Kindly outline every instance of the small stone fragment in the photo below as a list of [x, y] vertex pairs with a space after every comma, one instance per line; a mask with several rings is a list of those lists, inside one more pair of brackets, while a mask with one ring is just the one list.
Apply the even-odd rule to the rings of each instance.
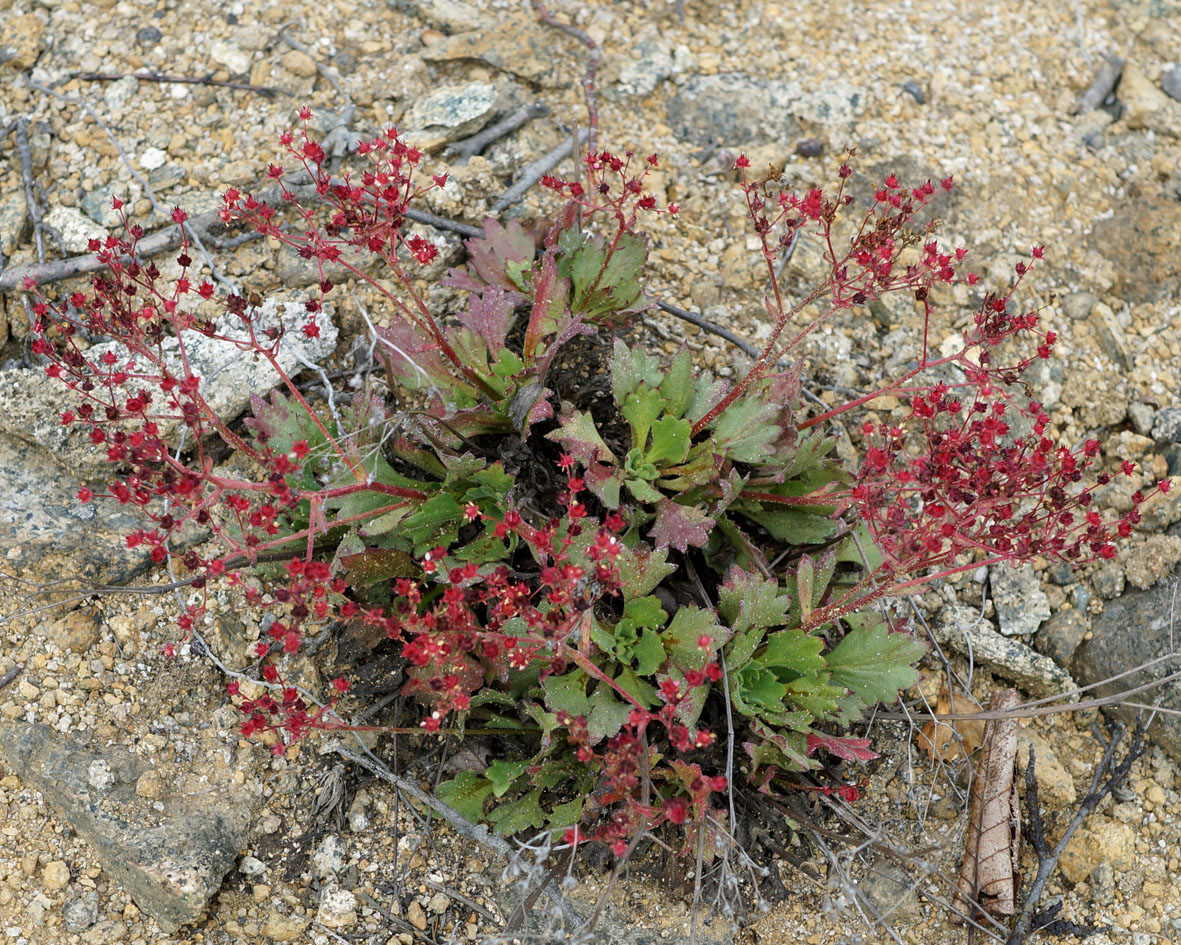
[[1052, 659], [1059, 666], [1069, 669], [1072, 660], [1087, 631], [1087, 622], [1085, 616], [1076, 609], [1058, 611], [1042, 627], [1037, 634], [1036, 645], [1041, 652]]
[[98, 643], [100, 634], [101, 614], [95, 607], [84, 606], [73, 611], [50, 626], [47, 632], [48, 638], [58, 643], [69, 652], [84, 653]]
[[272, 941], [281, 942], [293, 941], [303, 936], [311, 921], [308, 917], [297, 914], [287, 915], [274, 911], [268, 913], [263, 929], [263, 934]]
[[1163, 91], [1175, 100], [1181, 102], [1181, 64], [1166, 71], [1162, 79], [1161, 86]]
[[443, 86], [419, 98], [405, 116], [403, 123], [407, 130], [405, 136], [407, 142], [428, 151], [434, 150], [449, 142], [462, 138], [479, 130], [494, 115], [499, 95], [492, 85], [482, 82], [474, 82], [463, 86]]
[[916, 80], [907, 80], [902, 86], [902, 90], [908, 94], [915, 100], [917, 104], [922, 105], [926, 103], [926, 99], [925, 92]]
[[331, 929], [342, 929], [349, 928], [357, 922], [357, 897], [350, 891], [331, 881], [322, 888], [316, 916], [317, 922]]
[[93, 891], [87, 891], [82, 896], [68, 900], [62, 908], [62, 922], [67, 932], [78, 934], [93, 926], [98, 921], [98, 895]]
[[324, 880], [335, 876], [344, 870], [347, 858], [344, 842], [340, 836], [335, 834], [328, 834], [323, 838], [313, 854], [311, 862], [313, 873], [318, 879]]
[[426, 930], [427, 924], [427, 918], [422, 906], [417, 900], [413, 900], [410, 904], [407, 910], [407, 919], [414, 927], [420, 931]]
[[433, 912], [440, 915], [448, 910], [451, 904], [451, 898], [441, 891], [434, 895], [428, 904], [428, 908]]
[[1073, 780], [1057, 758], [1049, 742], [1036, 733], [1028, 729], [1020, 729], [1018, 735], [1017, 760], [1017, 772], [1023, 778], [1029, 763], [1031, 748], [1034, 756], [1034, 776], [1037, 784], [1039, 800], [1049, 809], [1062, 810], [1070, 808], [1076, 802], [1076, 791]]
[[1181, 443], [1181, 407], [1169, 406], [1163, 408], [1156, 412], [1152, 428], [1152, 437], [1158, 443]]
[[70, 880], [70, 871], [68, 865], [63, 861], [52, 861], [43, 868], [43, 884], [46, 891], [56, 892], [66, 887]]
[[282, 57], [283, 68], [295, 75], [303, 77], [310, 77], [316, 75], [317, 69], [316, 64], [312, 57], [303, 51], [292, 49]]
[[797, 140], [795, 148], [796, 152], [799, 156], [807, 158], [818, 157], [823, 153], [823, 143], [817, 138], [804, 138]]
[[1039, 625], [1051, 616], [1049, 604], [1031, 564], [1024, 563], [1017, 567], [1002, 563], [989, 569], [993, 601], [999, 622], [1000, 632], [1008, 636], [1027, 635], [1037, 630]]

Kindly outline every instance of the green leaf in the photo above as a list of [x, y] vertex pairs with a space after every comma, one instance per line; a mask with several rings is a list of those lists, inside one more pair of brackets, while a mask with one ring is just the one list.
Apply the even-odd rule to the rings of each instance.
[[547, 434], [547, 438], [558, 442], [577, 461], [584, 466], [588, 466], [597, 459], [610, 463], [615, 463], [615, 457], [600, 435], [590, 414], [575, 410], [561, 417], [559, 428]]
[[501, 377], [510, 377], [518, 374], [526, 367], [519, 357], [507, 348], [501, 348], [498, 353], [497, 361], [492, 366], [493, 373]]
[[629, 717], [632, 707], [618, 699], [605, 683], [600, 682], [588, 700], [591, 708], [587, 721], [588, 733], [592, 743], [617, 734]]
[[439, 544], [445, 546], [454, 542], [458, 535], [458, 530], [463, 521], [463, 509], [459, 502], [449, 493], [439, 493], [420, 504], [403, 522], [404, 533], [414, 544], [416, 551], [424, 551]]
[[667, 577], [676, 571], [676, 565], [668, 563], [668, 548], [653, 550], [644, 543], [634, 549], [625, 548], [620, 556], [619, 565], [623, 593], [625, 600], [632, 599], [649, 594]]
[[653, 423], [660, 414], [664, 405], [659, 389], [650, 389], [642, 385], [639, 390], [628, 395], [619, 411], [628, 422], [632, 430], [634, 447], [646, 453], [648, 436]]
[[926, 645], [909, 634], [889, 631], [883, 618], [874, 612], [862, 611], [842, 618], [851, 629], [837, 646], [826, 656], [832, 683], [846, 687], [868, 704], [894, 702], [901, 690], [911, 687], [919, 680], [914, 665], [926, 651]]
[[478, 823], [484, 819], [483, 807], [486, 799], [494, 788], [487, 778], [470, 771], [460, 772], [456, 778], [439, 784], [436, 790], [437, 797], [453, 808], [469, 822]]
[[566, 803], [554, 806], [547, 820], [547, 828], [554, 830], [563, 830], [576, 824], [580, 821], [585, 803], [585, 797], [579, 797]]
[[611, 364], [612, 392], [616, 405], [622, 405], [630, 394], [637, 390], [640, 384], [644, 384], [651, 388], [660, 385], [662, 377], [658, 359], [649, 355], [640, 346], [630, 350], [622, 341], [616, 339]]
[[850, 563], [872, 572], [883, 564], [883, 558], [864, 522], [860, 522], [841, 542], [837, 549], [836, 562], [843, 563]]
[[[729, 638], [729, 631], [718, 624], [714, 612], [691, 605], [680, 607], [660, 637], [672, 663], [683, 672], [694, 669], [701, 669], [726, 642]], [[697, 644], [702, 635], [711, 637], [710, 647], [705, 651]]]
[[534, 790], [515, 800], [496, 807], [486, 818], [495, 825], [495, 832], [501, 836], [512, 836], [527, 829], [539, 829], [545, 825], [546, 819], [539, 805], [540, 791]]
[[692, 356], [688, 350], [682, 348], [673, 360], [660, 384], [660, 391], [666, 405], [665, 410], [670, 417], [681, 418], [691, 402], [694, 391]]
[[512, 762], [498, 759], [490, 764], [485, 772], [485, 776], [492, 784], [494, 797], [499, 797], [503, 796], [515, 780], [522, 775], [531, 764], [527, 761]]
[[633, 649], [633, 655], [636, 665], [636, 672], [641, 676], [649, 676], [655, 673], [664, 662], [665, 652], [660, 636], [655, 630], [645, 628], [639, 642]]
[[715, 449], [735, 461], [757, 464], [769, 461], [768, 446], [782, 435], [783, 429], [774, 421], [778, 414], [778, 408], [753, 396], [738, 399], [723, 411], [716, 421], [712, 437]]
[[571, 716], [586, 716], [591, 709], [585, 693], [588, 676], [583, 670], [577, 669], [562, 676], [549, 676], [542, 683], [546, 704], [553, 712], [564, 711]]
[[796, 629], [773, 633], [767, 640], [767, 646], [757, 659], [760, 664], [770, 667], [784, 667], [797, 674], [803, 675], [823, 670], [827, 663], [821, 655], [823, 639]]
[[719, 613], [736, 634], [752, 627], [766, 628], [784, 625], [791, 602], [791, 597], [783, 592], [777, 582], [754, 572], [748, 572], [734, 566], [727, 574], [719, 593]]
[[840, 528], [840, 524], [832, 519], [816, 515], [797, 509], [768, 509], [761, 506], [757, 512], [748, 512], [744, 505], [739, 511], [763, 527], [777, 540], [798, 545], [821, 543], [833, 537]]
[[663, 416], [654, 421], [652, 428], [652, 444], [646, 455], [648, 461], [659, 466], [675, 465], [684, 461], [688, 453], [690, 445], [691, 424], [686, 420]]

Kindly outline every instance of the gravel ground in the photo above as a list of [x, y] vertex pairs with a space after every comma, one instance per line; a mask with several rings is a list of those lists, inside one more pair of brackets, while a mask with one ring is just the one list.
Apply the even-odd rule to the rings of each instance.
[[[1022, 299], [1042, 306], [1059, 337], [1058, 358], [1036, 380], [1063, 443], [1100, 433], [1111, 464], [1130, 457], [1154, 476], [1181, 474], [1178, 438], [1161, 426], [1181, 380], [1181, 104], [1160, 91], [1181, 59], [1181, 4], [1164, 0], [1045, 4], [940, 2], [766, 3], [685, 0], [682, 20], [674, 3], [554, 3], [603, 45], [600, 106], [601, 144], [662, 155], [656, 195], [682, 204], [681, 218], [653, 224], [654, 292], [755, 340], [767, 329], [756, 301], [762, 281], [728, 165], [739, 148], [799, 186], [830, 185], [845, 147], [858, 148], [857, 168], [869, 177], [895, 171], [905, 182], [953, 173], [962, 186], [939, 209], [947, 241], [969, 246], [985, 289], [999, 289], [1031, 244], [1045, 243], [1048, 258]], [[104, 223], [111, 196], [120, 194], [148, 228], [160, 219], [134, 168], [164, 208], [210, 209], [224, 186], [255, 187], [298, 103], [311, 106], [328, 132], [351, 99], [354, 132], [416, 120], [415, 103], [439, 86], [491, 85], [501, 112], [540, 99], [552, 110], [464, 165], [452, 163], [453, 184], [432, 198], [431, 210], [477, 224], [523, 164], [562, 141], [583, 110], [580, 45], [537, 24], [519, 2], [329, 1], [295, 7], [269, 0], [212, 5], [184, 0], [0, 0], [0, 126], [27, 115], [32, 174], [49, 223], [48, 256], [79, 252]], [[92, 852], [12, 775], [0, 779], [0, 927], [11, 943], [428, 942], [476, 940], [499, 927], [500, 863], [355, 768], [335, 777], [337, 759], [311, 742], [280, 760], [237, 740], [218, 671], [187, 649], [172, 663], [159, 654], [170, 633], [168, 597], [111, 596], [87, 605], [87, 617], [16, 616], [31, 604], [8, 582], [0, 588], [0, 670], [25, 668], [0, 694], [0, 715], [90, 735], [181, 773], [204, 761], [257, 798], [247, 857], [227, 878], [204, 923], [167, 937], [96, 864]], [[740, 943], [966, 942], [936, 903], [902, 895], [908, 882], [945, 892], [962, 850], [964, 766], [931, 763], [901, 723], [877, 723], [877, 742], [887, 747], [856, 813], [919, 859], [883, 897], [890, 932], [850, 905], [845, 872], [887, 871], [872, 853], [830, 864], [811, 850], [819, 883], [772, 859], [791, 895], [739, 932]], [[1049, 889], [1069, 921], [1109, 928], [1090, 943], [1181, 940], [1181, 806], [1174, 762], [1155, 748], [1133, 768], [1127, 794], [1105, 800]], [[813, 341], [812, 390], [834, 403], [915, 355], [921, 325], [906, 305], [836, 318]], [[1057, 582], [1037, 567], [1050, 610], [1088, 620], [1125, 585], [1149, 586], [1181, 559], [1181, 538], [1160, 533], [1180, 515], [1166, 510], [1155, 534], [1137, 534], [1114, 565]], [[1059, 763], [1049, 832], [1061, 829], [1102, 753], [1090, 730], [1094, 713], [1078, 712], [1030, 724]], [[645, 863], [615, 891], [618, 913], [669, 938], [687, 931], [688, 899]], [[223, 275], [262, 293], [314, 282], [302, 261], [260, 241], [215, 255]], [[37, 260], [36, 242], [23, 222], [24, 184], [14, 134], [0, 142], [0, 249], [14, 268]], [[687, 342], [716, 373], [733, 372], [742, 356], [692, 327], [651, 314], [644, 323], [668, 352]], [[1073, 113], [1107, 53], [1126, 59], [1117, 106]], [[0, 298], [0, 358], [17, 358], [29, 334], [26, 311], [15, 297]], [[278, 88], [289, 94], [123, 78], [103, 83], [70, 75], [148, 72]], [[932, 328], [936, 346], [967, 325], [975, 296], [957, 286]], [[210, 614], [210, 637], [240, 643], [258, 632], [226, 599]], [[403, 739], [401, 769], [427, 786], [435, 775], [437, 744]], [[923, 603], [933, 619], [945, 604], [981, 605], [981, 588], [966, 576]], [[451, 35], [486, 25], [483, 59], [450, 58]], [[738, 73], [739, 99], [711, 99], [713, 76]], [[760, 96], [790, 103], [791, 119], [750, 113]], [[792, 259], [792, 276], [805, 280], [817, 258], [805, 244]], [[353, 910], [324, 908], [330, 881], [352, 896]], [[606, 880], [589, 871], [572, 898], [590, 901]], [[1004, 681], [976, 668], [972, 688], [981, 699]], [[536, 187], [513, 212], [532, 217], [547, 204]], [[354, 309], [340, 313], [345, 338], [364, 328]], [[304, 684], [314, 689], [323, 666], [307, 661]], [[344, 787], [344, 806], [326, 803], [336, 778]], [[330, 368], [349, 366], [349, 344], [341, 344]], [[371, 311], [377, 300], [356, 287], [356, 300]], [[884, 397], [869, 417], [899, 408]]]

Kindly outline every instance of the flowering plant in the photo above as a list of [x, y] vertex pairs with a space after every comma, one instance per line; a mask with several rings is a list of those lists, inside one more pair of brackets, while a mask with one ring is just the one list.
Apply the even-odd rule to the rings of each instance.
[[[316, 403], [279, 363], [285, 329], [262, 322], [260, 301], [193, 280], [187, 238], [171, 281], [136, 256], [139, 226], [92, 246], [109, 271], [63, 302], [38, 299], [35, 352], [80, 398], [61, 422], [82, 425], [118, 470], [104, 494], [141, 508], [155, 526], [128, 537], [184, 572], [198, 595], [177, 621], [185, 634], [197, 629], [213, 581], [241, 587], [247, 602], [274, 616], [257, 648], [262, 680], [230, 686], [250, 734], [275, 732], [274, 751], [316, 729], [346, 728], [334, 708], [350, 686], [341, 678], [317, 707], [283, 673], [307, 636], [336, 620], [373, 629], [396, 643], [425, 735], [477, 726], [500, 741], [497, 761], [439, 785], [439, 795], [470, 820], [488, 820], [504, 835], [547, 828], [571, 843], [600, 839], [622, 857], [637, 834], [671, 823], [705, 856], [727, 849], [733, 838], [716, 798], [732, 790], [784, 791], [823, 754], [854, 762], [876, 757], [866, 739], [841, 734], [871, 706], [913, 685], [924, 645], [876, 603], [969, 568], [1043, 555], [1079, 562], [1106, 556], [1138, 520], [1141, 493], [1119, 522], [1101, 520], [1082, 477], [1101, 455], [1094, 440], [1075, 453], [1052, 442], [1043, 408], [1014, 398], [1023, 370], [1055, 346], [1035, 312], [1017, 312], [1013, 293], [1043, 252], [1036, 247], [1005, 294], [986, 296], [958, 351], [932, 358], [925, 333], [919, 362], [882, 388], [816, 414], [803, 405], [801, 343], [831, 316], [898, 292], [914, 298], [928, 326], [939, 285], [977, 282], [914, 216], [948, 180], [907, 189], [889, 175], [860, 211], [846, 188], [852, 168], [842, 163], [836, 192], [791, 193], [774, 179], [753, 180], [740, 156], [741, 188], [769, 275], [771, 331], [756, 359], [733, 384], [696, 370], [687, 350], [665, 362], [617, 336], [645, 305], [643, 215], [669, 212], [644, 187], [655, 158], [590, 152], [579, 180], [544, 179], [565, 204], [533, 240], [519, 224], [490, 221], [467, 245], [471, 264], [446, 279], [467, 301], [452, 320], [433, 312], [419, 282], [439, 249], [409, 225], [408, 207], [446, 176], [419, 183], [422, 155], [391, 129], [356, 148], [365, 169], [335, 177], [305, 125], [281, 140], [301, 170], [270, 165], [277, 201], [227, 190], [222, 217], [292, 247], [322, 271], [298, 330], [315, 338], [332, 311], [331, 265], [370, 285], [388, 304], [374, 329], [386, 381]], [[279, 384], [241, 426], [217, 415], [186, 353], [198, 334], [268, 362]], [[834, 459], [831, 421], [887, 392], [907, 399], [902, 418], [864, 426], [865, 461], [855, 470]], [[777, 275], [777, 255], [809, 233], [824, 247], [826, 278], [791, 304]], [[89, 357], [82, 335], [112, 337], [124, 353]], [[191, 525], [213, 535], [212, 553], [183, 543]], [[579, 384], [558, 369], [564, 357], [578, 361]], [[921, 375], [939, 369], [955, 379], [926, 384]], [[1005, 356], [1031, 338], [1030, 353]]]

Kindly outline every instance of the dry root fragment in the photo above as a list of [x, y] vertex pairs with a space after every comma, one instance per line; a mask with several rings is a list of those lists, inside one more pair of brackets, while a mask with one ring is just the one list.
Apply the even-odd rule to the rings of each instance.
[[[1013, 717], [989, 721], [984, 746], [971, 796], [970, 818], [956, 908], [974, 916], [979, 909], [994, 916], [1009, 916], [1015, 913], [1017, 887], [1019, 883], [1018, 862], [1020, 831], [1020, 815], [1015, 774], [1018, 721]], [[1020, 703], [1015, 689], [994, 692], [990, 706], [991, 711], [1011, 710]], [[965, 920], [959, 912], [952, 912], [952, 924], [962, 924]]]

